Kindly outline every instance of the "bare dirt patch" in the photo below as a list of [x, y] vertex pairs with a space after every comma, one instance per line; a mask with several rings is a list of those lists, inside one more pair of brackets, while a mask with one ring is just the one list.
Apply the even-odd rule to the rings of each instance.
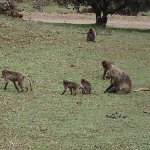
[[[38, 21], [54, 23], [63, 23], [80, 24], [94, 24], [95, 22], [95, 15], [93, 14], [68, 14], [50, 13], [52, 14], [45, 13], [41, 12], [43, 13], [38, 12], [34, 13], [30, 13], [24, 12], [24, 16], [23, 19], [26, 20]], [[108, 19], [108, 23], [107, 26], [129, 28], [143, 28], [150, 29], [150, 17], [148, 16], [128, 16], [110, 15]]]

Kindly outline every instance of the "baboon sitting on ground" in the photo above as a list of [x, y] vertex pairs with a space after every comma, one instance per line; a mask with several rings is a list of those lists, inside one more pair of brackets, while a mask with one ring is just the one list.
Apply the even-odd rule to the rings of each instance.
[[90, 28], [87, 34], [87, 42], [91, 41], [95, 42], [96, 35], [96, 31], [95, 33], [94, 29]]
[[108, 70], [106, 73], [105, 77], [106, 79], [110, 79], [110, 81], [111, 85], [106, 89], [104, 93], [108, 92], [109, 93], [129, 93], [131, 91], [132, 85], [130, 77], [123, 71], [119, 70]]
[[81, 85], [79, 85], [79, 89], [82, 89], [82, 94], [91, 94], [91, 83], [88, 81], [84, 79], [81, 79]]

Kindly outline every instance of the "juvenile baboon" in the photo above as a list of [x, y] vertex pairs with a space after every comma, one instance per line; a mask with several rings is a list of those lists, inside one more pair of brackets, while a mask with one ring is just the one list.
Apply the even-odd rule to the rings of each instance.
[[[8, 80], [12, 81], [13, 82], [15, 87], [15, 88], [18, 90], [16, 91], [23, 92], [24, 90], [23, 84], [24, 78], [27, 78], [29, 80], [30, 84], [30, 89], [32, 92], [32, 87], [30, 79], [26, 76], [20, 73], [12, 71], [10, 71], [6, 69], [5, 68], [2, 72], [2, 79], [3, 77], [5, 81], [5, 85], [4, 90], [6, 90], [8, 84]], [[19, 91], [19, 90], [18, 86], [20, 87], [21, 91]], [[18, 85], [17, 87], [16, 81], [17, 83], [18, 81]]]
[[87, 34], [87, 42], [91, 41], [95, 42], [96, 35], [96, 31], [95, 33], [94, 29], [90, 28]]
[[150, 91], [150, 88], [138, 88], [140, 89], [134, 90], [135, 92], [144, 91]]
[[112, 69], [113, 70], [117, 70], [117, 67], [114, 62], [104, 60], [104, 61], [101, 62], [102, 65], [104, 70], [103, 75], [103, 80], [105, 80], [105, 76], [107, 71]]
[[62, 95], [67, 91], [67, 87], [70, 91], [72, 96], [73, 95], [76, 95], [78, 87], [78, 84], [74, 82], [69, 82], [71, 81], [64, 80], [63, 82], [64, 88], [64, 92], [63, 90]]
[[91, 94], [91, 83], [88, 81], [84, 79], [81, 79], [81, 86], [80, 84], [79, 89], [82, 89], [82, 94]]
[[109, 93], [129, 93], [131, 90], [132, 86], [130, 77], [123, 71], [119, 70], [108, 70], [106, 73], [106, 79], [110, 79], [111, 81], [110, 80], [111, 85], [106, 89], [104, 93], [108, 92]]

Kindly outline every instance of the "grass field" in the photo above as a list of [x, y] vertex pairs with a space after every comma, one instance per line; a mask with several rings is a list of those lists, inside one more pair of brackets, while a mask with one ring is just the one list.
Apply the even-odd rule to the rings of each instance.
[[[11, 82], [8, 86], [7, 91], [3, 91], [4, 83], [1, 79], [0, 98], [0, 150], [10, 150], [73, 150], [150, 150], [150, 114], [142, 111], [150, 112], [150, 92], [131, 93], [126, 95], [108, 94], [102, 92], [109, 86], [109, 81], [102, 80], [102, 68], [100, 64], [101, 60], [110, 60], [115, 62], [121, 69], [127, 71], [131, 78], [133, 83], [133, 89], [150, 86], [150, 72], [149, 68], [150, 64], [150, 30], [118, 29], [109, 28], [103, 29], [93, 26], [97, 32], [96, 43], [86, 43], [86, 32], [92, 25], [47, 24], [45, 23], [38, 23], [21, 21], [0, 15], [0, 69], [2, 70], [4, 66], [8, 66], [12, 70], [18, 71], [28, 75], [33, 82], [33, 92], [18, 93]], [[76, 96], [71, 96], [68, 92], [61, 96], [63, 90], [62, 81], [66, 79], [80, 83], [80, 78], [84, 78], [90, 81], [92, 85], [92, 95], [83, 95], [79, 92]], [[122, 115], [127, 116], [127, 118], [112, 119], [105, 116], [110, 114], [117, 112]], [[70, 67], [73, 63], [76, 67]]]

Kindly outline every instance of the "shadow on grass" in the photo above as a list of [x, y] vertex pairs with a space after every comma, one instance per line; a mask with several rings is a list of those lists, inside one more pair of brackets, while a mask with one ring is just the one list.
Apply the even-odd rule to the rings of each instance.
[[123, 31], [121, 32], [131, 32], [129, 33], [133, 32], [146, 33], [150, 33], [150, 29], [144, 29], [130, 28], [121, 28], [117, 27], [119, 28], [115, 27], [109, 27], [103, 28], [105, 27], [99, 27], [98, 25], [92, 24], [76, 24], [62, 23], [48, 23], [40, 22], [46, 24], [48, 24], [46, 25], [51, 24], [53, 26], [61, 27], [74, 28], [82, 28], [86, 29], [87, 27], [87, 29], [92, 28], [106, 30]]

